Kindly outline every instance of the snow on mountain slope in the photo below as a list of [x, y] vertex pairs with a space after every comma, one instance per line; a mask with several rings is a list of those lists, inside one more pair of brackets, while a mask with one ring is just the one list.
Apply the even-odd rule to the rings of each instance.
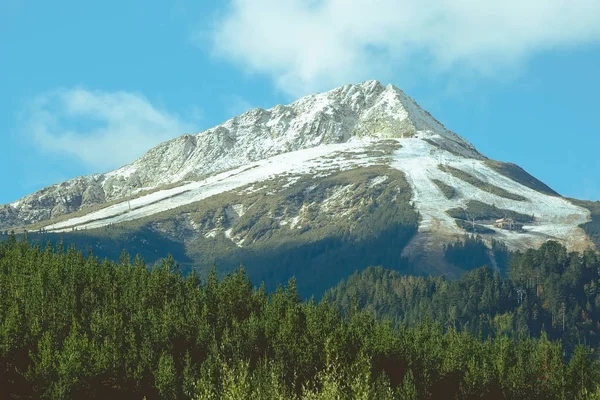
[[[367, 166], [377, 162], [377, 158], [370, 158], [360, 152], [365, 150], [372, 141], [368, 138], [352, 140], [346, 143], [327, 145], [282, 154], [215, 175], [198, 182], [190, 182], [178, 187], [160, 191], [129, 201], [125, 201], [86, 215], [49, 225], [46, 231], [67, 231], [74, 227], [78, 229], [88, 229], [140, 218], [202, 200], [213, 195], [226, 192], [253, 183], [259, 183], [273, 177], [286, 173], [301, 174], [342, 170], [359, 166]], [[340, 153], [358, 151], [357, 157], [347, 158], [335, 156]], [[334, 156], [330, 158], [324, 158], [328, 156]]]
[[[496, 232], [492, 236], [497, 240], [503, 240], [512, 250], [538, 246], [549, 239], [558, 240], [572, 249], [581, 250], [591, 244], [579, 226], [589, 220], [589, 211], [574, 205], [562, 198], [541, 193], [520, 184], [492, 170], [480, 159], [466, 158], [438, 148], [426, 140], [431, 136], [427, 133], [416, 132], [413, 137], [392, 139], [402, 147], [383, 156], [373, 154], [373, 148], [379, 145], [391, 147], [393, 141], [373, 138], [352, 139], [345, 143], [324, 145], [282, 154], [215, 175], [201, 181], [188, 183], [176, 188], [161, 191], [127, 202], [123, 202], [82, 217], [70, 219], [47, 227], [49, 231], [67, 231], [73, 229], [90, 229], [140, 218], [196, 202], [217, 194], [226, 192], [251, 184], [260, 187], [260, 183], [277, 176], [288, 175], [292, 181], [294, 176], [311, 173], [314, 177], [325, 176], [336, 171], [372, 165], [388, 165], [403, 172], [413, 192], [413, 203], [421, 218], [414, 251], [442, 243], [441, 237], [450, 243], [465, 233], [445, 211], [458, 206], [466, 206], [468, 201], [476, 200], [504, 209], [535, 216], [535, 222], [525, 226], [525, 232], [519, 233], [488, 227]], [[484, 181], [498, 187], [525, 197], [526, 201], [513, 200], [498, 196], [473, 186], [438, 168], [439, 162], [466, 171]], [[448, 200], [432, 180], [439, 180], [455, 188], [457, 195]], [[346, 192], [342, 190], [330, 198], [343, 197]], [[385, 183], [385, 177], [381, 177], [372, 184]], [[327, 203], [322, 205], [325, 212]], [[295, 225], [291, 220], [290, 229]], [[343, 155], [352, 154], [349, 158]]]
[[[435, 234], [447, 237], [455, 237], [465, 233], [445, 211], [460, 206], [466, 207], [469, 201], [475, 200], [504, 209], [535, 216], [535, 223], [524, 226], [524, 232], [519, 233], [495, 228], [491, 226], [485, 226], [495, 231], [494, 238], [503, 241], [512, 249], [524, 249], [538, 246], [549, 239], [555, 239], [576, 250], [582, 250], [593, 245], [579, 226], [590, 219], [588, 210], [575, 205], [560, 197], [543, 194], [520, 184], [498, 173], [489, 167], [481, 160], [459, 157], [447, 152], [439, 150], [419, 138], [402, 139], [402, 148], [396, 151], [391, 166], [404, 171], [413, 190], [413, 201], [422, 218], [418, 230], [422, 234], [417, 241]], [[462, 180], [437, 168], [441, 161], [447, 165], [463, 170], [490, 184], [525, 197], [527, 201], [517, 201], [498, 196], [477, 188]], [[432, 180], [439, 180], [454, 188], [458, 194], [449, 200]]]
[[428, 132], [453, 143], [463, 155], [482, 158], [472, 145], [446, 129], [400, 90], [391, 85], [384, 87], [377, 81], [368, 81], [358, 85], [347, 85], [331, 91], [305, 97], [287, 106], [279, 105], [268, 110], [253, 109], [199, 135], [186, 135], [159, 146], [131, 165], [113, 172], [111, 176], [129, 176], [136, 173], [142, 181], [157, 185], [182, 180], [189, 176], [199, 176], [232, 168], [279, 154], [322, 145], [347, 142], [351, 137], [410, 137], [417, 131]]

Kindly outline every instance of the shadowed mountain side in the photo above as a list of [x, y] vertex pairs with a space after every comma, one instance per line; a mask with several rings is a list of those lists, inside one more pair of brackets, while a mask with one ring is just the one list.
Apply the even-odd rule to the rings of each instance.
[[493, 169], [497, 172], [521, 184], [539, 192], [544, 193], [549, 195], [560, 196], [559, 194], [547, 185], [531, 175], [521, 167], [515, 164], [497, 161], [488, 159], [489, 160], [485, 160], [486, 165]]
[[217, 264], [220, 270], [232, 270], [242, 263], [251, 278], [254, 282], [265, 282], [267, 290], [275, 290], [277, 285], [295, 276], [299, 293], [304, 299], [314, 295], [318, 300], [325, 290], [335, 285], [343, 277], [348, 276], [357, 270], [361, 270], [371, 265], [383, 265], [389, 269], [410, 273], [417, 272], [408, 260], [401, 256], [402, 250], [416, 232], [416, 226], [396, 225], [384, 229], [378, 236], [358, 241], [342, 237], [327, 237], [315, 242], [295, 245], [291, 243], [275, 249], [255, 252], [245, 251], [237, 257], [231, 255], [228, 260], [220, 260]]
[[117, 262], [125, 250], [131, 257], [138, 255], [150, 266], [170, 255], [185, 269], [194, 264], [194, 260], [189, 257], [183, 244], [159, 234], [147, 228], [142, 228], [136, 231], [124, 232], [117, 232], [107, 235], [99, 235], [92, 231], [84, 232], [46, 233], [29, 233], [28, 236], [31, 242], [40, 242], [41, 246], [49, 242], [54, 245], [62, 241], [66, 245], [73, 245], [84, 253], [91, 249], [96, 257], [102, 259], [106, 258]]
[[590, 214], [591, 221], [581, 225], [581, 227], [595, 244], [598, 250], [600, 247], [600, 201], [586, 201], [584, 200], [568, 199], [573, 203], [589, 210]]
[[267, 248], [250, 249], [238, 248], [219, 256], [196, 254], [193, 259], [183, 244], [166, 237], [161, 233], [144, 228], [137, 231], [116, 233], [110, 236], [93, 235], [93, 232], [49, 233], [43, 234], [35, 233], [28, 235], [31, 242], [49, 243], [55, 245], [60, 242], [67, 243], [85, 252], [90, 248], [99, 259], [107, 258], [118, 262], [124, 248], [132, 257], [139, 255], [150, 266], [171, 255], [180, 266], [181, 271], [187, 275], [193, 268], [201, 278], [205, 278], [214, 265], [221, 275], [230, 272], [243, 265], [253, 282], [264, 282], [268, 290], [275, 290], [278, 285], [292, 277], [296, 277], [299, 294], [305, 298], [314, 296], [319, 299], [326, 290], [354, 272], [362, 270], [371, 265], [381, 265], [388, 269], [400, 271], [404, 273], [419, 273], [420, 271], [401, 255], [403, 249], [416, 233], [416, 225], [391, 224], [376, 236], [357, 240], [348, 234], [337, 237], [327, 237], [311, 242], [285, 243], [271, 249]]

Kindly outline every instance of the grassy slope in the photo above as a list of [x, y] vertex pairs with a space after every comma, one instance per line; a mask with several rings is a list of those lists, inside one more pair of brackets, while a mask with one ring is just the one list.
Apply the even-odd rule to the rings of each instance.
[[[399, 255], [416, 232], [418, 215], [410, 205], [411, 191], [402, 173], [382, 165], [336, 173], [326, 178], [301, 177], [295, 184], [285, 188], [285, 176], [259, 184], [264, 187], [254, 193], [243, 189], [217, 195], [200, 202], [145, 218], [102, 229], [45, 235], [42, 240], [56, 241], [61, 236], [68, 242], [74, 242], [81, 248], [92, 247], [101, 257], [118, 258], [124, 245], [131, 254], [140, 253], [149, 264], [171, 253], [185, 271], [193, 267], [203, 276], [214, 264], [222, 271], [229, 271], [243, 263], [254, 282], [265, 281], [268, 288], [273, 288], [293, 275], [297, 276], [299, 289], [302, 295], [320, 294], [346, 276], [370, 265], [383, 265], [390, 269], [405, 270], [408, 262]], [[342, 187], [348, 188], [342, 203], [332, 203], [328, 212], [319, 211], [322, 202]], [[238, 247], [220, 232], [213, 237], [204, 236], [213, 229], [230, 230], [232, 236], [238, 240], [244, 239], [244, 247]], [[287, 225], [281, 226], [280, 222], [298, 214], [302, 216], [299, 228], [291, 229]], [[384, 184], [372, 185], [369, 181], [383, 174], [389, 178]], [[232, 213], [232, 205], [244, 205], [245, 212], [241, 217]], [[350, 209], [348, 216], [341, 214]]]
[[574, 204], [589, 209], [592, 220], [580, 226], [591, 239], [595, 244], [598, 249], [600, 249], [600, 201], [593, 202], [593, 201], [580, 200], [572, 199], [567, 199]]
[[432, 182], [437, 186], [447, 199], [451, 199], [456, 195], [456, 191], [455, 188], [438, 179], [432, 179]]
[[450, 166], [443, 165], [439, 164], [439, 169], [478, 188], [487, 192], [501, 197], [518, 201], [525, 201], [528, 200], [524, 197], [483, 181], [476, 177], [460, 169]]
[[502, 162], [491, 160], [486, 160], [485, 164], [499, 173], [521, 184], [539, 192], [551, 195], [558, 196], [559, 194], [545, 184], [528, 173], [516, 164]]
[[466, 209], [458, 207], [446, 211], [447, 214], [455, 218], [466, 220], [473, 218], [477, 221], [495, 219], [507, 217], [512, 218], [516, 221], [524, 223], [531, 222], [535, 219], [533, 216], [520, 213], [511, 210], [501, 209], [493, 205], [490, 205], [476, 200], [472, 200], [467, 203], [467, 207]]

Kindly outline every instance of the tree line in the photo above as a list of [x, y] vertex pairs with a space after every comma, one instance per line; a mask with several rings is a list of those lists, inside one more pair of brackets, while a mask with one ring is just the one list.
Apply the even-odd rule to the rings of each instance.
[[[570, 252], [558, 242], [548, 241], [539, 248], [510, 254], [506, 276], [500, 269], [485, 266], [469, 271], [457, 280], [449, 280], [442, 277], [419, 277], [402, 275], [397, 272], [374, 267], [353, 275], [328, 292], [329, 299], [343, 309], [348, 309], [354, 300], [364, 309], [381, 318], [388, 318], [396, 325], [417, 326], [426, 316], [446, 327], [455, 327], [483, 337], [527, 335], [538, 337], [545, 333], [551, 340], [561, 340], [567, 352], [571, 352], [579, 343], [587, 344], [595, 348], [600, 347], [600, 256], [590, 249], [583, 253]], [[482, 253], [475, 251], [473, 259], [486, 260]], [[458, 248], [450, 244], [449, 249]]]

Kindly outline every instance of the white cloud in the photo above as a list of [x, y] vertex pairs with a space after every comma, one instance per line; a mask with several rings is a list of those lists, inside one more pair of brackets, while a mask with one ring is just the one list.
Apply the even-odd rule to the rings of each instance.
[[[93, 91], [77, 88], [68, 90], [62, 89], [43, 94], [35, 98], [21, 116], [21, 131], [38, 147], [44, 151], [75, 157], [88, 166], [98, 171], [116, 168], [128, 163], [139, 157], [155, 145], [185, 133], [193, 132], [193, 126], [176, 115], [156, 108], [144, 97], [138, 94], [126, 92], [111, 92]], [[195, 115], [200, 111], [193, 109]]]
[[600, 41], [600, 1], [596, 0], [295, 0], [230, 0], [225, 11], [215, 22], [212, 32], [212, 44], [215, 54], [243, 66], [249, 72], [270, 74], [279, 88], [290, 94], [298, 95], [342, 84], [389, 75], [391, 71], [425, 69], [429, 72], [445, 72], [452, 70], [487, 75], [509, 71], [536, 52]]

